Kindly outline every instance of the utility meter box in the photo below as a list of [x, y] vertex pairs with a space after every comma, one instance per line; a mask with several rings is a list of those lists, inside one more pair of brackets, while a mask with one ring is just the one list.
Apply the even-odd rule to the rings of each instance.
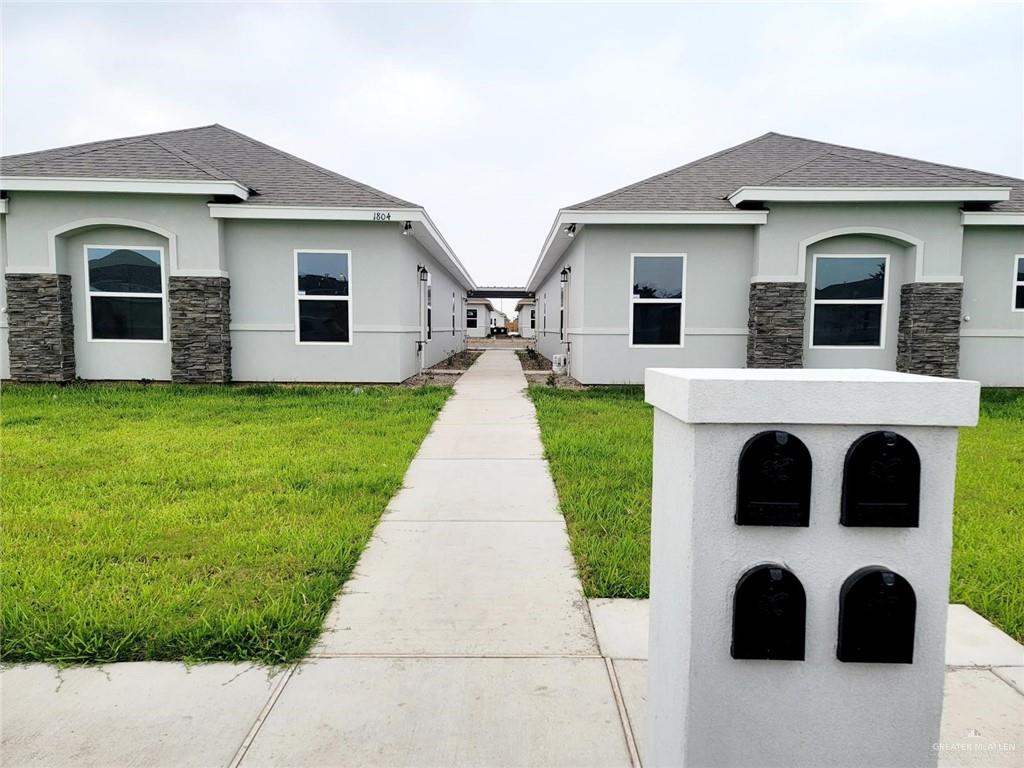
[[552, 366], [553, 372], [560, 375], [564, 375], [567, 373], [568, 365], [568, 354], [556, 354], [552, 356]]
[[944, 679], [944, 654], [958, 427], [976, 425], [980, 386], [972, 382], [871, 370], [649, 369], [646, 373], [646, 400], [655, 407], [647, 766], [688, 766], [813, 768], [880, 765], [923, 768], [936, 766]]

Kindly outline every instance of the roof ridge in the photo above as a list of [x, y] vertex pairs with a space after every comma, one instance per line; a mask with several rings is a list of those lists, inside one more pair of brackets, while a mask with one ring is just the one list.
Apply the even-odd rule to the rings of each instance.
[[820, 153], [789, 167], [782, 171], [759, 182], [759, 185], [768, 185], [769, 182], [779, 177], [787, 174], [811, 163], [833, 154], [831, 150], [825, 150]]
[[262, 147], [301, 164], [322, 174], [371, 191], [385, 198], [398, 201], [403, 204], [411, 207], [422, 208], [422, 206], [397, 197], [364, 183], [347, 177], [263, 142], [221, 124], [216, 123], [208, 127], [218, 128], [234, 135], [255, 145]]
[[[3, 160], [22, 159], [34, 155], [49, 153], [60, 152], [62, 157], [72, 154], [77, 154], [107, 148], [121, 146], [170, 134], [176, 134], [199, 130], [212, 127], [217, 124], [209, 124], [190, 128], [170, 130], [147, 134], [142, 134], [124, 137], [86, 142], [60, 147], [35, 150], [28, 152], [2, 156]], [[81, 152], [72, 152], [75, 150], [81, 150]]]
[[[944, 171], [934, 170], [930, 167], [926, 168], [916, 168], [894, 162], [889, 159], [885, 160], [859, 157], [839, 151], [834, 151], [829, 153], [851, 160], [897, 168], [903, 170], [916, 172], [953, 179], [958, 181], [981, 184], [981, 182], [958, 176]], [[941, 164], [931, 164], [926, 161], [917, 161], [912, 158], [903, 158], [907, 160], [932, 165], [945, 169]], [[984, 172], [972, 171], [973, 174], [990, 175]], [[890, 156], [894, 159], [899, 159], [899, 156]], [[885, 153], [878, 153], [890, 158]], [[956, 170], [953, 166], [949, 169]]]
[[231, 179], [249, 187], [238, 179], [232, 179], [231, 175], [225, 172], [206, 160], [193, 155], [185, 150], [176, 148], [169, 146], [154, 138], [150, 138], [149, 141], [211, 177], [219, 180], [226, 179]]
[[[867, 153], [894, 160], [907, 161], [957, 171], [962, 171], [974, 174], [1009, 180], [1016, 182], [1024, 182], [1024, 179], [1003, 174], [940, 163], [903, 156], [890, 153], [864, 149], [786, 134], [775, 134], [783, 137], [820, 145], [836, 150], [849, 151]], [[910, 167], [905, 170], [915, 170]]]
[[603, 194], [566, 207], [562, 210], [571, 210], [600, 201], [607, 199], [636, 186], [668, 176], [675, 173], [695, 166], [758, 142], [776, 134], [771, 131], [733, 146], [710, 154], [664, 172], [658, 173]]

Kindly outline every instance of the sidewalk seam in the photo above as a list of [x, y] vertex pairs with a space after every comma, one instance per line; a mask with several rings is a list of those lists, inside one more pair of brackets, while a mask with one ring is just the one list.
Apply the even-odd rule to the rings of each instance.
[[604, 657], [605, 664], [624, 736], [629, 754], [631, 764], [633, 768], [642, 768], [638, 750], [630, 720], [621, 691], [612, 659], [608, 657]]
[[281, 680], [276, 684], [267, 701], [229, 764], [227, 768], [238, 768], [246, 754], [272, 710], [299, 663], [294, 663], [284, 673]]

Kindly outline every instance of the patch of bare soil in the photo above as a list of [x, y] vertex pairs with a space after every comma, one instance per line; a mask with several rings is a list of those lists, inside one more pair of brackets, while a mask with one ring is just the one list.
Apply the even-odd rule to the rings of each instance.
[[456, 353], [448, 358], [436, 364], [427, 370], [431, 372], [450, 370], [464, 371], [470, 367], [483, 352], [468, 349]]
[[453, 385], [462, 374], [463, 370], [454, 370], [450, 371], [440, 370], [428, 369], [422, 373], [409, 378], [402, 382], [399, 386], [415, 388], [430, 385], [438, 385], [449, 386]]
[[515, 350], [524, 371], [548, 371], [552, 370], [552, 362], [533, 349], [523, 349], [521, 350]]

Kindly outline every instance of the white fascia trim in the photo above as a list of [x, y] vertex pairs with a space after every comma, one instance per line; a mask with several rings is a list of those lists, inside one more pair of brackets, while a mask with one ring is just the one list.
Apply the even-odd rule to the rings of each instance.
[[963, 212], [961, 218], [961, 225], [987, 226], [1024, 226], [1024, 213], [1002, 212], [991, 211], [993, 212]]
[[767, 224], [768, 211], [584, 211], [562, 211], [568, 223], [589, 224], [723, 224], [753, 225]]
[[589, 224], [662, 225], [762, 225], [767, 223], [769, 211], [576, 211], [569, 209], [560, 209], [544, 243], [527, 282], [527, 290], [536, 290], [539, 276], [547, 272], [541, 269], [551, 256], [555, 264], [573, 240], [563, 230], [569, 224], [577, 224], [576, 236], [580, 234], [581, 228]]
[[99, 192], [108, 193], [186, 194], [193, 195], [230, 195], [245, 200], [250, 196], [248, 188], [237, 182], [229, 180], [179, 180], [59, 177], [0, 177], [0, 189], [7, 191]]
[[1007, 187], [813, 187], [742, 186], [727, 198], [735, 207], [747, 202], [907, 202], [995, 202], [1009, 200], [1011, 189]]
[[439, 260], [447, 259], [462, 278], [464, 287], [475, 290], [477, 286], [427, 213], [424, 208], [376, 208], [242, 205], [210, 203], [209, 208], [211, 218], [262, 220], [306, 220], [396, 222], [408, 221], [414, 224], [413, 235], [429, 253]]

